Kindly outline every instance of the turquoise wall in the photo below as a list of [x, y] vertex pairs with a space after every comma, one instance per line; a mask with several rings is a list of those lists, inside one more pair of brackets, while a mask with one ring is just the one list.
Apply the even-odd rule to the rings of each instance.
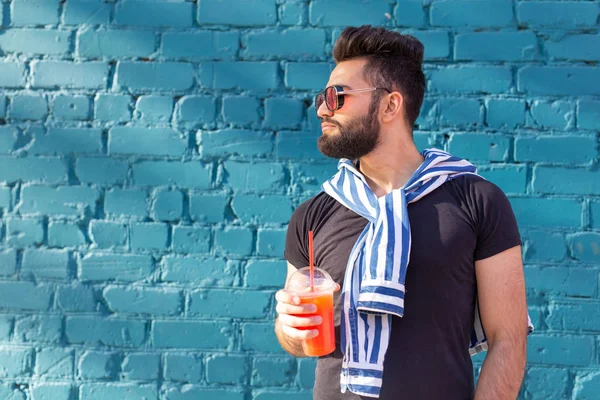
[[308, 400], [314, 376], [314, 359], [291, 359], [281, 350], [273, 334], [274, 292], [283, 285], [286, 266], [282, 258], [286, 225], [294, 208], [319, 191], [319, 184], [334, 172], [336, 163], [319, 155], [314, 142], [320, 132], [310, 102], [329, 77], [333, 41], [346, 25], [376, 24], [416, 35], [425, 44], [427, 94], [415, 134], [418, 147], [436, 146], [471, 160], [509, 195], [523, 235], [529, 310], [537, 329], [529, 341], [529, 362], [521, 399], [600, 399], [600, 173], [599, 164], [600, 88], [599, 1], [415, 0], [170, 0], [1, 0], [0, 5], [0, 367], [0, 398], [15, 400], [141, 399]]

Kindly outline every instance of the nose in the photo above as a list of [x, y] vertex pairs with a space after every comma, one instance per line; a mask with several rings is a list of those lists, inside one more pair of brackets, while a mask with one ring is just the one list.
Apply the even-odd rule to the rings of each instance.
[[322, 103], [317, 110], [317, 116], [322, 119], [325, 117], [330, 117], [334, 115], [334, 112], [330, 111], [327, 107], [324, 101]]

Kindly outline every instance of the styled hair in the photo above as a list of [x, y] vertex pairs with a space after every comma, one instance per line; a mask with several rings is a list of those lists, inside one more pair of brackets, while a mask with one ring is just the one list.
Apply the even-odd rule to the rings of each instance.
[[[425, 89], [425, 78], [422, 68], [424, 46], [419, 40], [412, 36], [367, 25], [359, 27], [349, 27], [345, 29], [335, 43], [333, 54], [336, 63], [357, 58], [364, 58], [368, 60], [364, 70], [364, 77], [376, 87], [386, 88], [393, 91], [398, 91], [403, 95], [405, 107], [404, 111], [406, 120], [412, 127], [418, 117], [423, 100]], [[384, 93], [378, 93], [377, 101]]]

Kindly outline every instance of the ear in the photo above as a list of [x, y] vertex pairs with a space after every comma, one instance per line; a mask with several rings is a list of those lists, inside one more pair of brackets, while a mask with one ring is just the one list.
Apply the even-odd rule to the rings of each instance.
[[395, 91], [385, 96], [381, 103], [382, 111], [382, 122], [389, 122], [398, 118], [403, 118], [404, 113], [403, 111], [404, 99], [401, 93]]

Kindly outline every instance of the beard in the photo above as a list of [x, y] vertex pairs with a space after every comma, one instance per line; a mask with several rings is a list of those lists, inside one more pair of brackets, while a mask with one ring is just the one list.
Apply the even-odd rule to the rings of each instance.
[[345, 158], [352, 160], [356, 160], [370, 153], [378, 145], [380, 134], [380, 125], [377, 116], [377, 107], [379, 102], [374, 99], [369, 106], [369, 111], [366, 115], [357, 117], [343, 124], [326, 117], [321, 120], [324, 122], [329, 123], [338, 127], [339, 133], [330, 135], [322, 134], [318, 140], [318, 147], [320, 152], [327, 157], [338, 159]]

